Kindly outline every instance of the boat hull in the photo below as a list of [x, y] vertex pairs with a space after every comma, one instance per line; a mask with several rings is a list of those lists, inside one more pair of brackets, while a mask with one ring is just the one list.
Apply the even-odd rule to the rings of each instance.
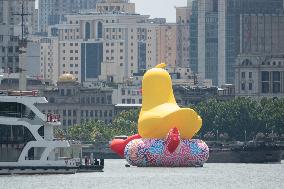
[[237, 150], [238, 151], [230, 150], [210, 150], [210, 154], [207, 163], [280, 163], [281, 161], [281, 151], [279, 150], [254, 150], [250, 151], [246, 150], [247, 151]]
[[23, 174], [75, 174], [78, 168], [79, 167], [66, 167], [58, 166], [54, 167], [46, 166], [38, 166], [34, 167], [30, 166], [5, 166], [7, 167], [1, 166], [0, 169], [0, 175], [4, 175]]

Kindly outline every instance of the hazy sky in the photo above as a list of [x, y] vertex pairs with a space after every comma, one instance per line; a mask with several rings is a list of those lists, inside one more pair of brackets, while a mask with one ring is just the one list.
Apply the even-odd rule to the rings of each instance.
[[186, 6], [187, 2], [187, 0], [129, 0], [132, 2], [136, 4], [136, 12], [140, 14], [143, 14], [150, 15], [152, 18], [157, 17], [167, 18], [167, 22], [175, 22], [175, 6]]

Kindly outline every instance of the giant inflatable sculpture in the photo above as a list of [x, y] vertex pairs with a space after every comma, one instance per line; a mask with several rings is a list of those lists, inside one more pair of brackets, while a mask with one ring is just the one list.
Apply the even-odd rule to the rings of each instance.
[[111, 149], [119, 155], [127, 160], [130, 165], [142, 167], [156, 166], [175, 167], [202, 166], [207, 160], [209, 156], [209, 150], [207, 145], [201, 140], [191, 138], [200, 130], [202, 124], [202, 120], [198, 114], [193, 110], [189, 108], [180, 108], [177, 104], [173, 92], [171, 79], [169, 73], [164, 69], [166, 65], [162, 63], [151, 69], [146, 72], [143, 78], [142, 85], [142, 108], [139, 116], [138, 125], [138, 134], [129, 137], [125, 140], [121, 139], [114, 139], [110, 145]]

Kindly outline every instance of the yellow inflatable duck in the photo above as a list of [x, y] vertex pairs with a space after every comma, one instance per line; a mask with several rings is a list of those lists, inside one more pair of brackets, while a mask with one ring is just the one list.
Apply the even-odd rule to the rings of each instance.
[[200, 129], [202, 124], [202, 120], [195, 111], [189, 108], [180, 108], [177, 104], [173, 93], [172, 84], [171, 78], [168, 72], [165, 70], [166, 64], [162, 63], [151, 69], [146, 72], [143, 78], [142, 85], [142, 108], [139, 116], [138, 125], [138, 132], [142, 138], [155, 138], [164, 139], [170, 130], [175, 127], [179, 130], [182, 139], [191, 139]]

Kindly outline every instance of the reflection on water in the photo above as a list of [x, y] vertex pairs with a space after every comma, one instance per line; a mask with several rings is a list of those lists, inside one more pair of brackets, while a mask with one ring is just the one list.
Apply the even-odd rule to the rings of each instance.
[[282, 160], [282, 164], [207, 164], [202, 168], [139, 168], [133, 167], [125, 168], [125, 160], [105, 160], [105, 170], [101, 173], [78, 173], [74, 175], [46, 175], [6, 176], [0, 176], [0, 189], [54, 189], [88, 189], [97, 188], [108, 189], [121, 188], [125, 189], [130, 188], [141, 189], [156, 188], [166, 189], [164, 188], [191, 189], [208, 189], [226, 189], [230, 188], [237, 189], [245, 189], [249, 188], [262, 189], [284, 189], [284, 163]]

